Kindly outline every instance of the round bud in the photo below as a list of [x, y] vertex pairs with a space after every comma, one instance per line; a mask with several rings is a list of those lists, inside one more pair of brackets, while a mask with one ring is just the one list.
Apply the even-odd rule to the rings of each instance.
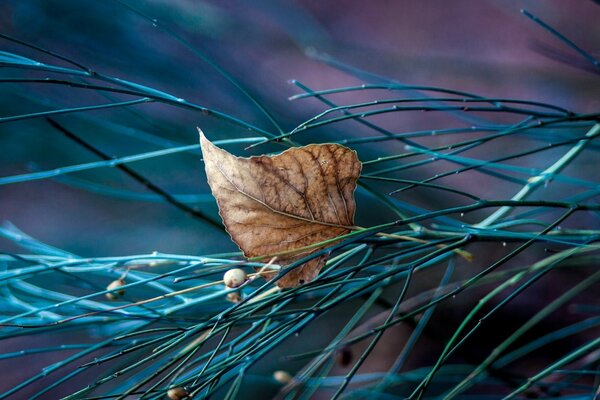
[[224, 275], [223, 280], [225, 285], [229, 288], [234, 288], [238, 287], [246, 281], [247, 275], [245, 271], [236, 267], [235, 269], [231, 269], [227, 271]]
[[282, 370], [278, 370], [273, 373], [273, 378], [278, 382], [282, 384], [286, 384], [292, 381], [292, 376], [286, 371]]
[[336, 352], [336, 356], [335, 357], [336, 361], [340, 366], [345, 367], [349, 365], [352, 362], [353, 358], [353, 354], [349, 347], [344, 346]]
[[105, 295], [107, 299], [111, 300], [115, 300], [119, 297], [123, 296], [125, 294], [125, 290], [123, 289], [117, 290], [126, 284], [125, 280], [121, 278], [118, 279], [113, 281], [108, 285], [106, 289], [108, 290], [112, 290], [113, 292], [106, 293]]
[[180, 400], [185, 398], [188, 396], [188, 392], [182, 387], [173, 387], [168, 390], [167, 393], [168, 398], [172, 400]]

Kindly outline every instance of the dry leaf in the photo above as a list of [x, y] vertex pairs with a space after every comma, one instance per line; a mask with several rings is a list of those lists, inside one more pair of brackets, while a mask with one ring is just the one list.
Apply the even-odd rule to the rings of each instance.
[[[237, 157], [213, 145], [200, 130], [200, 141], [208, 181], [219, 208], [219, 213], [230, 236], [248, 258], [268, 256], [301, 248], [349, 233], [354, 227], [355, 202], [354, 193], [362, 165], [358, 159], [355, 151], [337, 144], [317, 144], [289, 149], [278, 155], [245, 158]], [[314, 279], [326, 261], [327, 256], [320, 256], [296, 268], [277, 281], [280, 288], [294, 287]], [[312, 247], [293, 254], [280, 255], [277, 262], [284, 266], [321, 249]], [[265, 277], [269, 279], [277, 273], [271, 272]]]

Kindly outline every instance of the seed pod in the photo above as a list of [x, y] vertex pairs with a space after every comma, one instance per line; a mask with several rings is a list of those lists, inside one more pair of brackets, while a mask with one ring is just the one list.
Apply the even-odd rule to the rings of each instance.
[[106, 293], [105, 295], [107, 299], [111, 300], [115, 300], [125, 294], [125, 290], [123, 289], [117, 290], [126, 284], [125, 280], [121, 278], [118, 279], [113, 281], [108, 285], [106, 289], [109, 290], [113, 290], [113, 292]]
[[234, 288], [238, 287], [245, 282], [247, 278], [247, 273], [243, 270], [238, 268], [234, 268], [227, 271], [224, 275], [223, 280], [225, 285], [229, 288]]
[[293, 377], [292, 378], [291, 374], [286, 371], [282, 370], [278, 370], [273, 373], [273, 378], [278, 382], [282, 384], [286, 384], [292, 381]]
[[187, 397], [188, 397], [189, 394], [185, 388], [181, 387], [173, 387], [168, 390], [167, 393], [168, 398], [172, 400], [181, 400]]
[[349, 347], [344, 346], [336, 352], [335, 358], [337, 363], [341, 366], [344, 367], [348, 366], [352, 361], [353, 359], [353, 354]]

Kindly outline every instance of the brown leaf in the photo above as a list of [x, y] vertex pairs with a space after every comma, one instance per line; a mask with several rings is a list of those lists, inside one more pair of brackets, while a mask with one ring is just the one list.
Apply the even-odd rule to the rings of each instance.
[[[267, 256], [285, 252], [289, 252], [279, 256], [277, 263], [284, 266], [315, 252], [324, 247], [307, 249], [291, 254], [295, 250], [349, 233], [354, 227], [355, 202], [354, 193], [362, 165], [358, 159], [355, 151], [337, 144], [315, 144], [289, 149], [278, 155], [245, 158], [237, 157], [213, 145], [200, 130], [200, 141], [208, 182], [219, 207], [219, 213], [230, 236], [248, 258]], [[277, 281], [280, 288], [294, 287], [314, 279], [325, 263], [327, 256], [320, 256], [296, 268]], [[270, 279], [276, 272], [270, 272], [266, 277]]]

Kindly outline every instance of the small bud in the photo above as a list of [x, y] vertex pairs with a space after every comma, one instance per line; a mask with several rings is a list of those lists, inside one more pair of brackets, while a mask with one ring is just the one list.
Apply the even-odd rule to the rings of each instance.
[[105, 295], [107, 299], [111, 300], [115, 300], [125, 294], [125, 290], [123, 289], [117, 290], [126, 284], [125, 280], [121, 278], [118, 279], [113, 281], [108, 285], [106, 289], [109, 290], [113, 290], [113, 292], [106, 293]]
[[180, 400], [185, 398], [190, 394], [182, 387], [173, 387], [168, 390], [167, 393], [168, 398], [172, 400]]
[[282, 370], [278, 370], [273, 373], [273, 378], [278, 382], [282, 384], [287, 384], [293, 380], [292, 376], [286, 371]]
[[242, 301], [242, 299], [241, 294], [237, 291], [233, 292], [231, 292], [227, 294], [226, 299], [231, 302], [234, 303], [238, 303]]
[[228, 288], [234, 288], [238, 287], [246, 281], [247, 275], [245, 271], [236, 267], [235, 269], [231, 269], [226, 272], [223, 277], [224, 283]]
[[352, 362], [353, 358], [353, 354], [349, 347], [344, 346], [336, 352], [336, 356], [335, 357], [336, 361], [340, 366], [345, 367], [349, 365]]

